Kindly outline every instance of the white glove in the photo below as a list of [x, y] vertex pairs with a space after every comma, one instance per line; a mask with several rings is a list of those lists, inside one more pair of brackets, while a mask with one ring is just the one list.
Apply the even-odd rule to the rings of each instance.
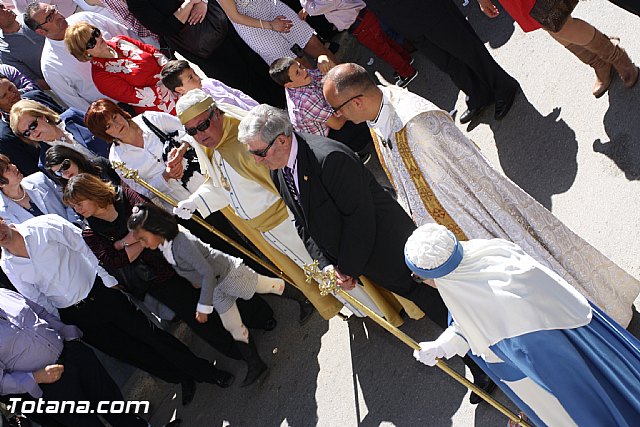
[[434, 366], [437, 362], [436, 358], [450, 358], [456, 355], [463, 356], [468, 352], [469, 346], [467, 342], [461, 335], [457, 333], [457, 327], [453, 325], [448, 328], [434, 341], [420, 343], [421, 350], [414, 350], [414, 357], [420, 362], [429, 366]]
[[196, 209], [196, 203], [190, 199], [186, 199], [178, 202], [177, 206], [173, 208], [173, 213], [180, 218], [185, 220], [189, 220]]
[[436, 341], [431, 341], [427, 342], [422, 342], [419, 344], [421, 348], [420, 350], [414, 350], [413, 354], [415, 359], [420, 362], [428, 366], [434, 366], [437, 362], [437, 358], [441, 358], [444, 356], [444, 352], [440, 346]]

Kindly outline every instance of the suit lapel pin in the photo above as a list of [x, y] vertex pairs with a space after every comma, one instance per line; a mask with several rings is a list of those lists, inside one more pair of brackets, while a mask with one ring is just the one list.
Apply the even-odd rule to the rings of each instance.
[[309, 177], [308, 179], [308, 176], [304, 175], [303, 177], [304, 181], [308, 181]]

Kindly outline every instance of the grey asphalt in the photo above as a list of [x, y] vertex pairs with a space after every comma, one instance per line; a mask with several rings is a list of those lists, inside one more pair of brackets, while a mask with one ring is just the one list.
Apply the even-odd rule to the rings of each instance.
[[[541, 30], [525, 35], [504, 12], [493, 21], [483, 15], [473, 0], [462, 9], [499, 64], [520, 82], [523, 89], [507, 118], [496, 123], [490, 108], [476, 121], [460, 127], [474, 140], [493, 163], [575, 231], [632, 274], [640, 277], [638, 226], [640, 222], [640, 122], [640, 84], [629, 91], [616, 77], [609, 92], [598, 101], [590, 94], [594, 73]], [[317, 314], [304, 328], [297, 325], [297, 307], [289, 301], [267, 296], [280, 324], [273, 332], [254, 332], [259, 351], [272, 370], [265, 383], [244, 390], [237, 384], [227, 390], [201, 383], [193, 403], [182, 409], [178, 388], [116, 363], [108, 363], [129, 398], [151, 399], [153, 425], [160, 426], [176, 415], [187, 426], [502, 426], [506, 425], [506, 418], [487, 405], [470, 406], [465, 389], [437, 369], [424, 367], [414, 360], [410, 349], [369, 320], [353, 319], [345, 323], [337, 317], [326, 323]], [[619, 36], [630, 56], [640, 63], [640, 19], [603, 0], [581, 1], [573, 14], [597, 26], [607, 34]], [[448, 111], [464, 112], [464, 97], [443, 74], [418, 52], [414, 54], [421, 75], [408, 87]], [[243, 363], [226, 359], [180, 326], [173, 330], [201, 356], [217, 360], [218, 366], [236, 374], [238, 384], [246, 371]], [[341, 59], [365, 64], [372, 55], [347, 36], [341, 37]], [[407, 322], [401, 329], [418, 341], [435, 338], [439, 330], [427, 320]], [[389, 79], [392, 71], [377, 57], [369, 70], [379, 70]], [[637, 314], [629, 330], [638, 336], [640, 328]], [[462, 372], [462, 363], [455, 359], [450, 365]], [[508, 403], [506, 397], [497, 391], [496, 398]]]

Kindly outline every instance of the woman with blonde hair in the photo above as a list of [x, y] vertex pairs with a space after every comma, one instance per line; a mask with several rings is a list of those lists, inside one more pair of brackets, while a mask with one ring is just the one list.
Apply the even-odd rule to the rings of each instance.
[[84, 21], [70, 25], [66, 30], [64, 41], [68, 51], [80, 62], [91, 62], [92, 70], [92, 78], [97, 89], [106, 96], [123, 103], [131, 105], [138, 114], [144, 111], [158, 111], [175, 114], [175, 95], [163, 85], [160, 76], [161, 68], [168, 60], [159, 50], [152, 46], [123, 35], [116, 36], [109, 40], [103, 39], [100, 29]]
[[46, 150], [52, 146], [61, 145], [73, 149], [89, 158], [108, 157], [109, 144], [102, 139], [96, 137], [84, 126], [84, 113], [72, 108], [67, 110], [60, 115], [46, 106], [30, 99], [22, 99], [12, 106], [10, 113], [10, 127], [15, 134], [27, 142], [31, 142], [40, 147], [40, 162], [43, 166]]

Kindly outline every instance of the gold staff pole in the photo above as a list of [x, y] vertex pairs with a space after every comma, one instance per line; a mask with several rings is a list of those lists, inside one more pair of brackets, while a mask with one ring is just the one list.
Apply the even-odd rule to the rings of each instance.
[[[289, 277], [272, 265], [268, 263], [233, 240], [198, 216], [193, 214], [192, 219], [200, 225], [232, 246], [241, 252], [246, 256], [259, 264], [280, 278], [289, 283], [293, 283]], [[161, 192], [143, 179], [139, 177], [137, 170], [127, 168], [125, 162], [121, 162], [113, 161], [112, 164], [115, 169], [121, 170], [124, 178], [132, 179], [175, 208], [177, 205], [177, 201]]]
[[[330, 294], [338, 294], [348, 302], [364, 313], [374, 321], [391, 333], [414, 350], [421, 350], [419, 344], [409, 336], [394, 326], [337, 285], [334, 270], [325, 271], [321, 271], [317, 260], [311, 264], [305, 265], [304, 270], [307, 282], [313, 280], [317, 282], [322, 296]], [[533, 427], [523, 420], [520, 416], [516, 415], [481, 389], [451, 368], [443, 361], [440, 358], [435, 365], [457, 381], [480, 396], [489, 404], [513, 421], [518, 422], [521, 427]]]

